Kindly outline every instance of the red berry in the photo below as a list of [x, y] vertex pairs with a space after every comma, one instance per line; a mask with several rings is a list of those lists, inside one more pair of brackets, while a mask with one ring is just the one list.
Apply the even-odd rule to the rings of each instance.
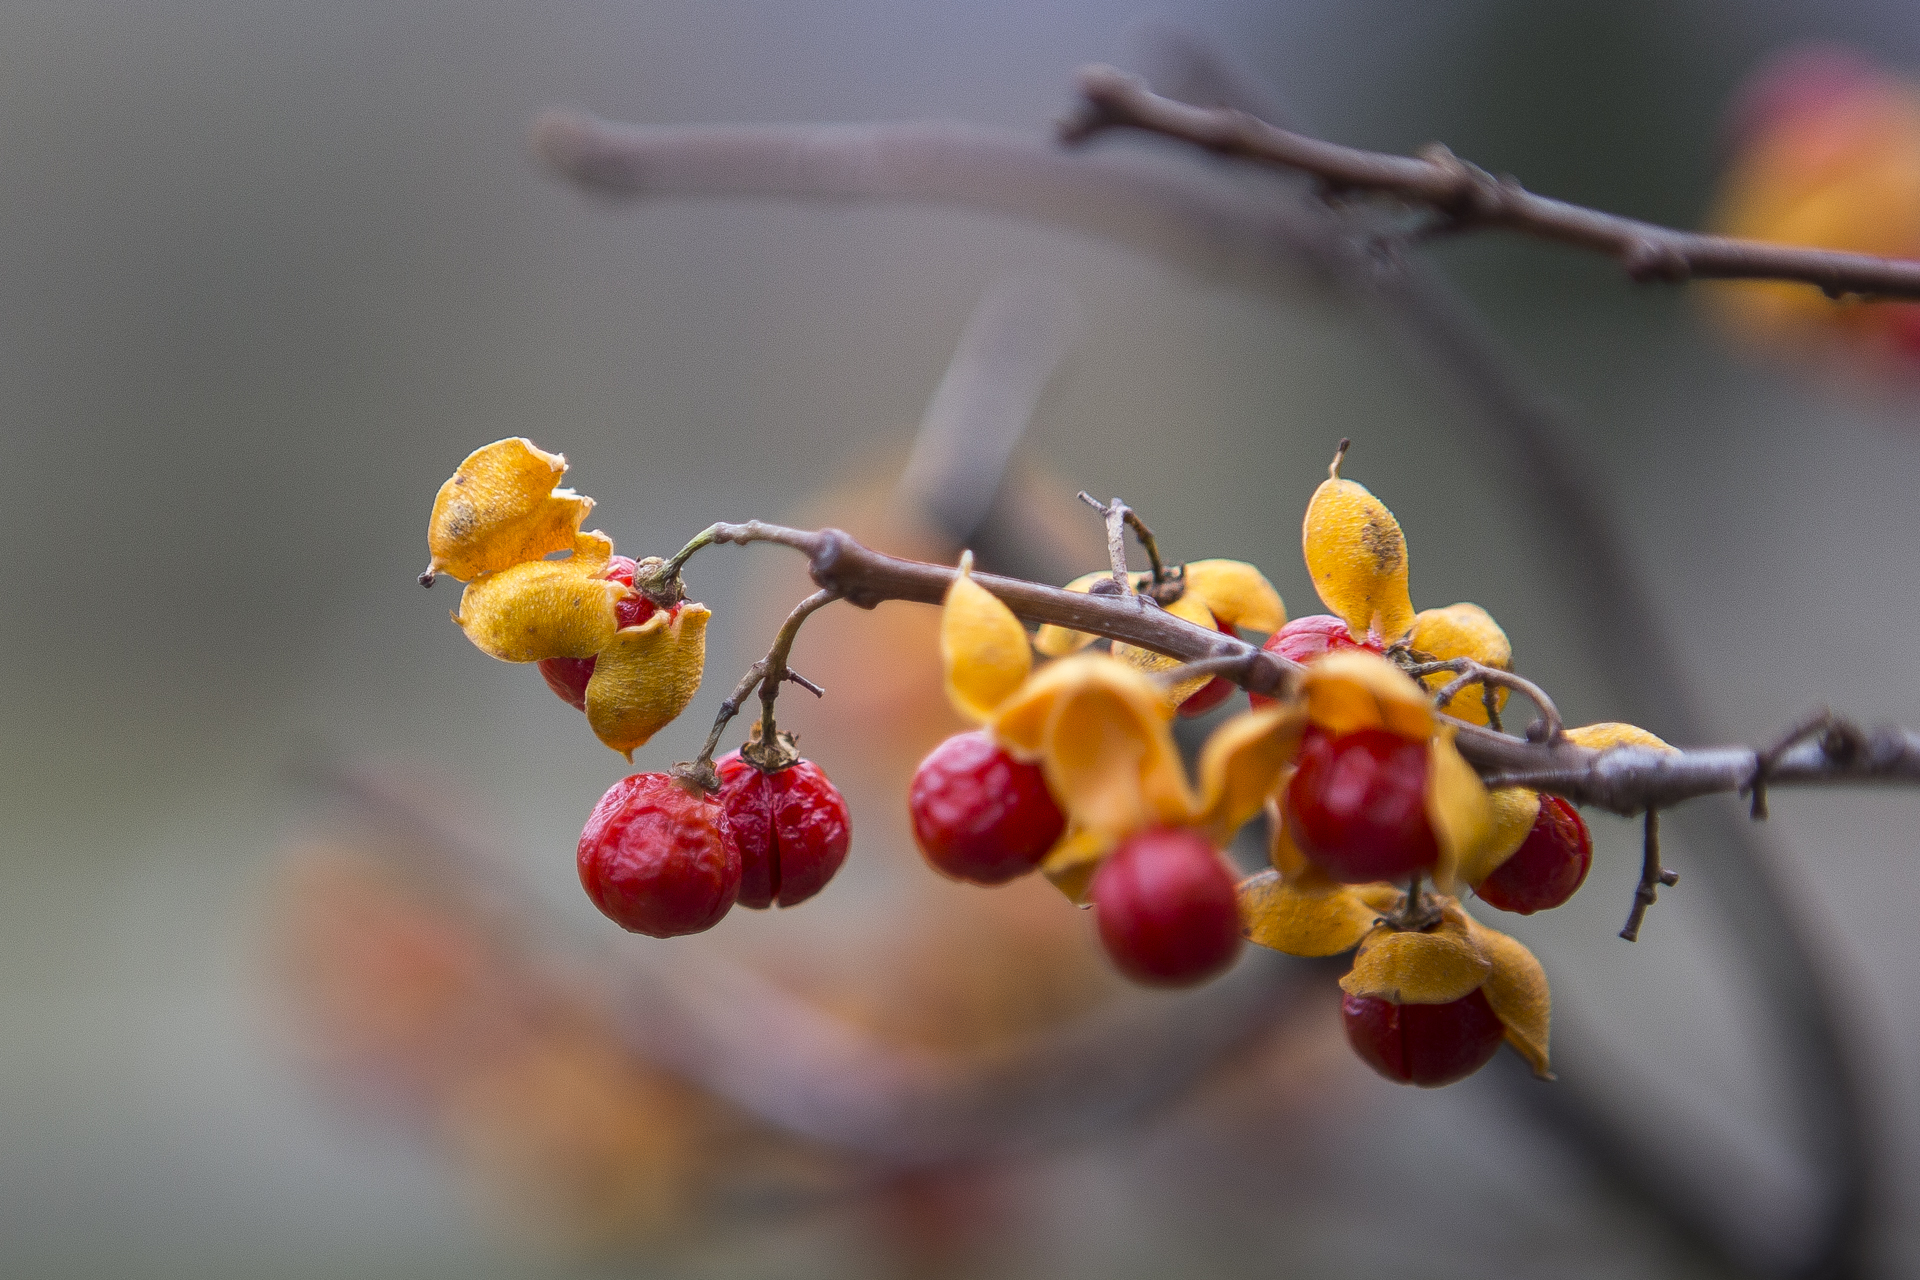
[[699, 932], [717, 923], [733, 905], [741, 879], [741, 860], [718, 798], [684, 786], [664, 773], [644, 773], [623, 778], [605, 793], [589, 817], [578, 845], [578, 868], [583, 887], [600, 911], [629, 931], [661, 938]]
[[1444, 1086], [1469, 1076], [1491, 1060], [1504, 1038], [1504, 1027], [1479, 988], [1462, 998], [1445, 1004], [1397, 1004], [1376, 997], [1344, 995], [1341, 1012], [1348, 1041], [1359, 1056], [1378, 1073], [1395, 1082], [1430, 1087]]
[[1498, 909], [1524, 914], [1557, 907], [1570, 899], [1583, 882], [1592, 861], [1592, 842], [1587, 826], [1572, 805], [1559, 797], [1543, 794], [1534, 825], [1518, 849], [1475, 888], [1481, 898]]
[[948, 876], [984, 885], [1002, 884], [1034, 869], [1063, 834], [1066, 820], [1047, 789], [1041, 769], [1011, 758], [982, 730], [949, 736], [920, 763], [909, 786], [908, 799], [916, 840], [929, 863]]
[[1289, 834], [1304, 855], [1333, 879], [1351, 884], [1402, 879], [1435, 865], [1438, 847], [1425, 810], [1428, 744], [1381, 729], [1365, 729], [1337, 737], [1310, 728], [1302, 742], [1295, 773], [1288, 786], [1286, 813]]
[[1237, 956], [1242, 942], [1233, 879], [1216, 850], [1197, 832], [1156, 827], [1137, 833], [1122, 843], [1098, 868], [1088, 894], [1096, 909], [1101, 940], [1117, 969], [1137, 982], [1163, 986], [1184, 986], [1199, 983], [1227, 969]]
[[715, 763], [721, 782], [720, 800], [729, 830], [739, 850], [742, 866], [737, 903], [759, 911], [775, 903], [789, 908], [821, 890], [845, 861], [850, 842], [850, 816], [842, 795], [817, 765], [805, 759], [769, 774], [734, 751]]
[[[1342, 649], [1365, 649], [1377, 653], [1383, 652], [1383, 647], [1371, 635], [1366, 642], [1354, 642], [1346, 623], [1340, 618], [1330, 615], [1309, 615], [1291, 621], [1269, 637], [1262, 646], [1263, 650], [1304, 666], [1329, 652]], [[1255, 694], [1249, 697], [1256, 708], [1271, 705], [1274, 699]]]
[[[1230, 681], [1218, 676], [1212, 678], [1198, 690], [1183, 700], [1178, 709], [1178, 714], [1184, 718], [1194, 718], [1204, 715], [1218, 706], [1233, 694], [1237, 686]], [[1215, 619], [1217, 630], [1231, 636], [1236, 633], [1232, 627]]]
[[[537, 661], [538, 670], [550, 689], [564, 701], [581, 711], [585, 710], [586, 687], [595, 669], [597, 658], [590, 656], [583, 658], [548, 658]], [[614, 603], [617, 625], [622, 629], [644, 623], [658, 608], [646, 595], [636, 593]], [[630, 557], [614, 555], [604, 577], [631, 587], [636, 564]]]

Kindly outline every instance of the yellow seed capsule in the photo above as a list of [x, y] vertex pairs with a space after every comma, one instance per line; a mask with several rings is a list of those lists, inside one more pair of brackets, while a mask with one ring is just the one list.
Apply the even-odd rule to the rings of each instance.
[[1602, 751], [1617, 747], [1637, 747], [1661, 751], [1672, 751], [1676, 749], [1652, 733], [1631, 724], [1620, 722], [1603, 722], [1566, 730], [1564, 736], [1566, 740], [1578, 746]]
[[1346, 621], [1354, 639], [1363, 639], [1371, 629], [1389, 644], [1403, 638], [1415, 623], [1408, 588], [1407, 548], [1402, 530], [1390, 510], [1361, 484], [1337, 477], [1338, 456], [1327, 480], [1317, 488], [1308, 506], [1303, 527], [1303, 546], [1306, 563], [1318, 595], [1330, 610]]
[[[1424, 610], [1417, 614], [1409, 643], [1413, 649], [1437, 661], [1468, 657], [1482, 664], [1502, 670], [1511, 670], [1512, 647], [1505, 633], [1483, 607], [1462, 602], [1443, 609]], [[1484, 694], [1480, 685], [1471, 685], [1456, 693], [1440, 710], [1446, 714], [1480, 725], [1488, 724]], [[1424, 685], [1435, 694], [1455, 678], [1452, 674], [1443, 672], [1421, 678]], [[1493, 693], [1496, 708], [1503, 708], [1509, 691], [1504, 687], [1494, 686]]]
[[686, 602], [655, 613], [639, 625], [619, 630], [599, 655], [586, 691], [586, 710], [590, 726], [603, 743], [627, 756], [682, 713], [699, 688], [704, 666], [704, 640], [710, 612], [702, 603]]
[[1482, 989], [1488, 1003], [1505, 1028], [1505, 1039], [1525, 1058], [1538, 1078], [1552, 1079], [1548, 1053], [1551, 1005], [1550, 989], [1542, 966], [1524, 945], [1505, 934], [1469, 919], [1469, 927], [1476, 943], [1491, 962], [1491, 972]]
[[541, 450], [522, 437], [497, 441], [469, 455], [436, 495], [429, 526], [430, 575], [444, 573], [466, 582], [571, 547], [582, 523], [594, 506], [592, 499], [556, 487], [568, 467], [563, 456]]
[[963, 552], [959, 569], [946, 594], [942, 615], [940, 645], [948, 696], [957, 712], [976, 723], [984, 723], [1021, 686], [1033, 667], [1029, 637], [1019, 620], [1005, 604], [971, 579], [972, 552]]
[[1226, 626], [1268, 633], [1279, 630], [1288, 619], [1280, 594], [1254, 565], [1226, 558], [1188, 562], [1183, 568], [1186, 592], [1204, 602], [1215, 619]]
[[1541, 802], [1539, 793], [1526, 788], [1506, 787], [1488, 792], [1491, 814], [1491, 828], [1488, 836], [1478, 849], [1460, 859], [1456, 874], [1461, 881], [1476, 886], [1515, 853], [1530, 833], [1538, 815]]
[[549, 658], [587, 658], [600, 652], [613, 638], [618, 627], [614, 604], [632, 593], [626, 586], [604, 579], [613, 543], [596, 531], [578, 536], [574, 554], [565, 560], [524, 562], [477, 578], [464, 590], [459, 610], [453, 617], [476, 646], [493, 657], [509, 662], [531, 662]]
[[1398, 895], [1390, 886], [1348, 886], [1334, 882], [1315, 872], [1290, 883], [1276, 871], [1263, 871], [1241, 882], [1236, 890], [1242, 935], [1256, 944], [1291, 955], [1306, 957], [1332, 956], [1353, 948], [1373, 930], [1383, 911], [1390, 909]]
[[1435, 838], [1439, 855], [1433, 871], [1434, 884], [1443, 892], [1451, 892], [1461, 864], [1474, 862], [1494, 836], [1494, 816], [1488, 793], [1478, 775], [1457, 751], [1452, 727], [1444, 727], [1431, 741], [1428, 752], [1429, 764], [1424, 802], [1429, 824]]
[[1339, 982], [1346, 994], [1384, 999], [1396, 1004], [1445, 1004], [1463, 998], [1486, 983], [1493, 971], [1493, 962], [1471, 931], [1471, 922], [1453, 899], [1443, 897], [1441, 924], [1425, 932], [1398, 931], [1384, 925], [1375, 928], [1361, 943], [1352, 968]]

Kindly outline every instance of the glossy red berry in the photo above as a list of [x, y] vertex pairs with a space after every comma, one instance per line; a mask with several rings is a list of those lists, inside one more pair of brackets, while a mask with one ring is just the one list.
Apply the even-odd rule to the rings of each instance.
[[1199, 983], [1225, 970], [1235, 959], [1242, 944], [1233, 878], [1217, 851], [1198, 832], [1155, 827], [1129, 837], [1102, 864], [1091, 882], [1089, 897], [1095, 907], [1101, 941], [1116, 967], [1129, 978], [1151, 985], [1184, 986]]
[[[584, 712], [587, 686], [595, 669], [597, 658], [591, 656], [583, 658], [545, 658], [536, 664], [541, 675], [551, 690], [564, 701]], [[647, 596], [636, 593], [614, 603], [617, 625], [622, 629], [644, 623], [658, 608]], [[637, 562], [628, 557], [616, 555], [611, 558], [605, 578], [631, 586]]]
[[[1304, 666], [1329, 652], [1344, 649], [1364, 649], [1377, 653], [1383, 652], [1383, 648], [1373, 636], [1364, 642], [1354, 642], [1346, 623], [1340, 618], [1330, 615], [1311, 615], [1291, 620], [1263, 643], [1262, 649]], [[1274, 700], [1261, 695], [1249, 695], [1255, 708], [1273, 704]]]
[[1572, 805], [1559, 797], [1543, 794], [1534, 825], [1518, 849], [1475, 887], [1479, 897], [1498, 909], [1526, 915], [1560, 906], [1572, 897], [1586, 878], [1592, 859], [1592, 842], [1587, 826]]
[[1063, 834], [1066, 819], [1049, 793], [1040, 768], [1011, 758], [983, 730], [953, 735], [934, 749], [919, 765], [909, 786], [908, 800], [916, 841], [930, 864], [948, 876], [985, 885], [1002, 884], [1034, 869]]
[[790, 907], [818, 893], [843, 864], [850, 846], [850, 815], [842, 795], [816, 764], [804, 759], [775, 772], [766, 772], [734, 751], [715, 763], [722, 784], [719, 796], [729, 830], [740, 852], [742, 869], [737, 901], [742, 906], [758, 910], [776, 903]]
[[1396, 1082], [1432, 1088], [1453, 1083], [1477, 1071], [1495, 1055], [1503, 1039], [1505, 1030], [1480, 988], [1447, 1004], [1397, 1004], [1376, 997], [1345, 995], [1341, 1004], [1345, 1034], [1356, 1053], [1379, 1074]]
[[[1194, 718], [1207, 714], [1229, 698], [1238, 687], [1232, 682], [1216, 675], [1180, 703], [1177, 712], [1182, 718]], [[1218, 630], [1227, 635], [1235, 635], [1233, 627], [1216, 620], [1215, 624]]]
[[643, 773], [620, 780], [605, 793], [589, 817], [578, 845], [578, 870], [583, 887], [600, 911], [629, 931], [662, 938], [704, 931], [719, 921], [733, 905], [740, 883], [742, 863], [718, 798], [684, 786], [664, 773]]
[[1435, 865], [1439, 850], [1425, 810], [1428, 744], [1381, 729], [1365, 729], [1336, 737], [1311, 728], [1303, 738], [1294, 774], [1287, 788], [1286, 818], [1289, 833], [1300, 852], [1333, 879], [1349, 883], [1401, 880]]

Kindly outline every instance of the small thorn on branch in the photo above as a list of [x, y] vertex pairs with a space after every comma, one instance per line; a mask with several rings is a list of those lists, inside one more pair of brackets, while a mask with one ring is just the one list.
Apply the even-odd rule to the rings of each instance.
[[1663, 885], [1670, 887], [1678, 883], [1678, 873], [1662, 867], [1659, 843], [1657, 810], [1649, 808], [1644, 816], [1643, 870], [1629, 917], [1619, 936], [1630, 942], [1636, 941], [1646, 912], [1657, 899], [1658, 888]]
[[1767, 747], [1757, 752], [1753, 771], [1747, 783], [1741, 787], [1739, 793], [1751, 795], [1750, 817], [1754, 822], [1768, 819], [1767, 783], [1780, 761], [1790, 749], [1811, 738], [1820, 737], [1824, 751], [1827, 738], [1842, 726], [1830, 709], [1822, 707], [1802, 718]]

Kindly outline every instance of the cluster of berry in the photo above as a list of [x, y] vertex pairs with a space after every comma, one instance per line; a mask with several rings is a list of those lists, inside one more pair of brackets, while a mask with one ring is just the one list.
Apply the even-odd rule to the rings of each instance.
[[[1546, 1076], [1549, 996], [1541, 967], [1521, 944], [1471, 918], [1453, 894], [1463, 884], [1494, 908], [1526, 914], [1564, 904], [1587, 876], [1592, 844], [1582, 819], [1560, 798], [1514, 787], [1489, 792], [1454, 747], [1455, 719], [1496, 727], [1511, 676], [1511, 647], [1496, 622], [1475, 604], [1415, 612], [1408, 596], [1405, 539], [1391, 512], [1362, 486], [1338, 476], [1339, 455], [1305, 515], [1306, 564], [1328, 613], [1288, 621], [1279, 595], [1253, 565], [1218, 559], [1163, 568], [1150, 534], [1128, 513], [1154, 564], [1151, 574], [1089, 573], [1069, 590], [1139, 594], [1170, 614], [1224, 633], [1267, 632], [1264, 649], [1302, 668], [1285, 698], [1260, 698], [1215, 726], [1190, 780], [1170, 731], [1173, 718], [1217, 709], [1237, 688], [1211, 672], [1187, 673], [1165, 656], [1049, 623], [1032, 636], [1005, 603], [974, 581], [965, 555], [942, 606], [941, 652], [950, 702], [981, 728], [946, 739], [917, 768], [907, 798], [915, 837], [931, 866], [954, 879], [995, 886], [1037, 870], [1096, 917], [1099, 938], [1116, 968], [1141, 983], [1179, 987], [1212, 978], [1232, 964], [1245, 940], [1304, 957], [1356, 952], [1343, 986], [1345, 1031], [1361, 1058], [1397, 1082], [1442, 1085], [1477, 1070], [1506, 1041]], [[556, 488], [565, 460], [513, 439], [476, 452], [442, 490], [430, 528], [431, 570], [471, 578], [455, 620], [493, 656], [536, 664], [553, 692], [586, 714], [601, 739], [626, 754], [682, 710], [700, 681], [706, 609], [685, 600], [678, 567], [702, 540], [669, 562], [615, 556], [605, 535], [578, 532], [591, 501]], [[732, 906], [791, 906], [816, 894], [846, 860], [849, 814], [840, 792], [770, 722], [793, 632], [826, 591], [794, 612], [769, 657], [748, 673], [696, 762], [619, 780], [596, 805], [577, 846], [581, 883], [600, 910], [628, 930], [665, 938], [711, 928]], [[1265, 809], [1272, 868], [1240, 880], [1222, 851]], [[721, 728], [757, 680], [767, 709], [747, 746], [712, 763]], [[1582, 745], [1665, 746], [1632, 726], [1597, 725], [1565, 734]]]

